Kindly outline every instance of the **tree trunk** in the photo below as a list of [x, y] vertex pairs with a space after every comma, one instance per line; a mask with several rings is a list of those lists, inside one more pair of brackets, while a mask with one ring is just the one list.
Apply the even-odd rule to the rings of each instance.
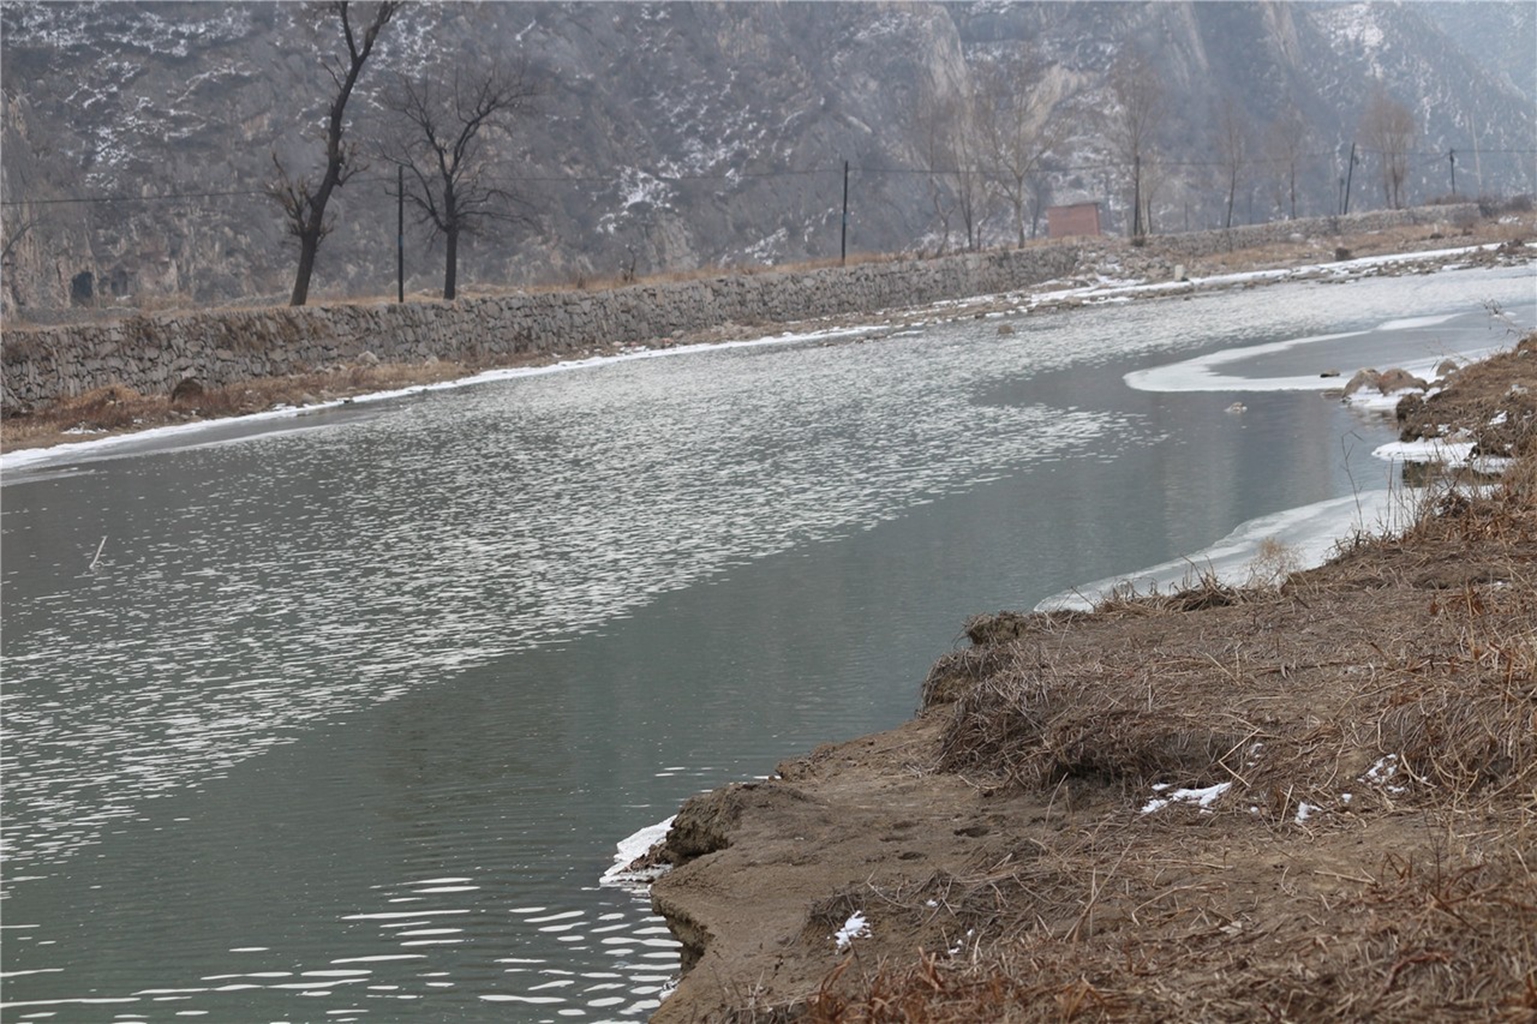
[[445, 233], [445, 267], [444, 290], [443, 296], [445, 300], [453, 300], [456, 296], [457, 260], [457, 251], [459, 236], [459, 227], [455, 224], [450, 226]]
[[300, 251], [295, 283], [289, 305], [294, 306], [302, 306], [306, 304], [308, 290], [315, 263], [320, 240], [319, 232], [306, 232], [300, 235]]

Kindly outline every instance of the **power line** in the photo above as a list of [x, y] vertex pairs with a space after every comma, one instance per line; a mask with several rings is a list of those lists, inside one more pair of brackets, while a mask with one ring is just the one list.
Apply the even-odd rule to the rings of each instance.
[[197, 192], [169, 193], [146, 196], [97, 196], [62, 198], [0, 201], [0, 206], [42, 205], [133, 202], [154, 202], [198, 198], [265, 195], [265, 190], [250, 190], [204, 191]]
[[[600, 175], [515, 175], [486, 178], [490, 182], [509, 185], [528, 184], [570, 184], [615, 185], [640, 177], [664, 183], [703, 181], [732, 181], [841, 174], [842, 166], [757, 171], [733, 170], [717, 173], [669, 173], [633, 168], [627, 173]], [[154, 203], [193, 199], [268, 196], [266, 189], [237, 189], [172, 192], [139, 196], [111, 195], [0, 201], [2, 207], [87, 204]], [[866, 175], [897, 176], [999, 176], [1006, 173], [1003, 169], [990, 167], [960, 168], [920, 168], [850, 165], [850, 171]], [[1243, 165], [1283, 164], [1336, 157], [1331, 149], [1289, 156], [1246, 158]], [[1040, 168], [1042, 173], [1080, 173], [1120, 169], [1128, 165], [1123, 160]], [[1157, 165], [1164, 167], [1228, 167], [1229, 160], [1158, 160]], [[1446, 158], [1447, 152], [1409, 151], [1398, 155], [1423, 159], [1422, 167]], [[1537, 155], [1537, 149], [1479, 149], [1481, 155]], [[361, 175], [353, 180], [359, 183], [392, 184], [391, 178]], [[1357, 151], [1364, 154], [1386, 155], [1386, 151], [1362, 147]], [[1467, 153], [1473, 147], [1458, 147]]]

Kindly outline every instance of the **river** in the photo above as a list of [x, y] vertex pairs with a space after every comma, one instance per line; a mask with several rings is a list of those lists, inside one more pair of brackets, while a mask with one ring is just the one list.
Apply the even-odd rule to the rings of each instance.
[[[666, 817], [694, 791], [761, 774], [819, 744], [891, 726], [911, 715], [928, 665], [956, 642], [967, 614], [1016, 607], [1211, 547], [1247, 520], [1388, 489], [1394, 468], [1369, 455], [1394, 429], [1294, 379], [1480, 351], [1514, 341], [1486, 302], [1529, 326], [1536, 316], [1530, 270], [1523, 268], [1275, 286], [1011, 317], [951, 320], [902, 331], [854, 331], [520, 376], [285, 419], [238, 423], [9, 465], [0, 491], [3, 624], [3, 1011], [5, 1020], [148, 1021], [635, 1020], [653, 1010], [677, 968], [677, 947], [641, 892], [599, 883], [620, 838]], [[1215, 391], [1185, 390], [1215, 352], [1235, 353]]]

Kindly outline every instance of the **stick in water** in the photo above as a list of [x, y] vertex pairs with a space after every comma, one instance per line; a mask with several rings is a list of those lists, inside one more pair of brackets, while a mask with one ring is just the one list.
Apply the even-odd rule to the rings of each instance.
[[105, 534], [101, 539], [94, 557], [88, 568], [88, 572], [95, 572], [98, 567], [101, 554], [107, 538]]

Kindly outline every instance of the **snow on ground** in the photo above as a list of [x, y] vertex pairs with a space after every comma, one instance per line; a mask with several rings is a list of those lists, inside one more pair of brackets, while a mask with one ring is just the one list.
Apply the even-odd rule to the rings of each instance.
[[862, 913], [856, 911], [848, 918], [843, 926], [833, 937], [837, 949], [842, 950], [848, 947], [852, 940], [856, 938], [868, 937], [871, 933], [868, 923]]
[[[1175, 802], [1186, 802], [1196, 804], [1203, 813], [1211, 813], [1211, 805], [1230, 788], [1232, 783], [1228, 781], [1203, 788], [1187, 788], [1175, 789], [1163, 796], [1151, 798], [1141, 809], [1142, 814], [1154, 813]], [[1151, 787], [1155, 792], [1162, 793], [1170, 789], [1169, 784], [1156, 784]]]
[[[1385, 414], [1393, 413], [1402, 399], [1412, 393], [1428, 398], [1440, 392], [1440, 388], [1433, 387], [1422, 392], [1415, 388], [1407, 388], [1385, 392], [1372, 388], [1365, 387], [1345, 397], [1345, 403], [1363, 411]], [[1423, 378], [1423, 374], [1406, 366], [1407, 372]]]
[[1400, 768], [1400, 757], [1396, 754], [1388, 754], [1377, 761], [1366, 770], [1361, 780], [1381, 787], [1390, 794], [1399, 794], [1405, 792], [1407, 787], [1395, 781]]

